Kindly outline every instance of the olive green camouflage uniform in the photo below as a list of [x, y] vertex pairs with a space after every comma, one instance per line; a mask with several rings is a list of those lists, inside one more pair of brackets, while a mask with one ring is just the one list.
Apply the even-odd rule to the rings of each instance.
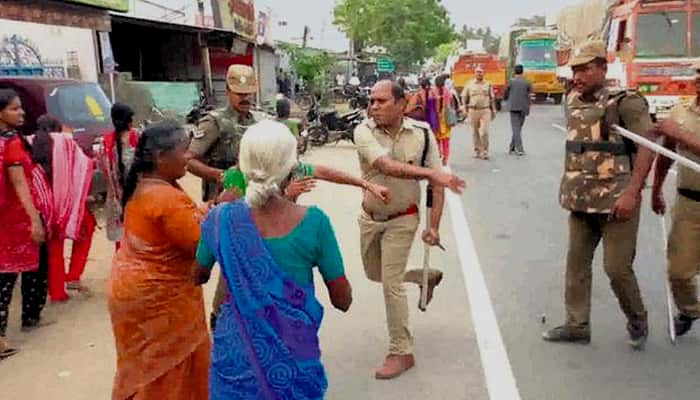
[[[208, 166], [224, 170], [237, 165], [240, 142], [246, 130], [252, 125], [262, 119], [258, 116], [251, 113], [244, 115], [230, 107], [226, 107], [210, 112], [201, 119], [193, 133], [189, 149], [196, 157], [201, 159]], [[220, 182], [206, 179], [202, 179], [203, 201], [208, 201], [215, 198], [224, 189]], [[220, 275], [213, 302], [213, 313], [211, 322], [212, 326], [221, 305], [225, 299], [227, 292], [225, 281]]]
[[567, 262], [565, 297], [567, 312], [567, 326], [583, 333], [589, 333], [592, 263], [595, 250], [602, 239], [604, 250], [604, 268], [610, 280], [612, 289], [630, 323], [636, 327], [646, 327], [646, 312], [633, 269], [639, 220], [639, 208], [630, 221], [615, 220], [612, 214], [614, 205], [630, 183], [634, 154], [634, 145], [628, 142], [612, 128], [612, 124], [619, 124], [636, 133], [644, 135], [652, 125], [645, 99], [637, 93], [611, 90], [603, 88], [595, 92], [592, 103], [584, 101], [578, 93], [572, 92], [568, 100], [567, 122], [568, 134], [566, 146], [565, 169], [560, 188], [560, 205], [571, 212], [569, 219], [569, 247]]
[[[207, 113], [199, 122], [193, 133], [189, 149], [193, 154], [207, 165], [218, 169], [225, 170], [237, 164], [240, 141], [247, 128], [260, 120], [253, 114], [243, 115], [230, 107], [225, 107]], [[207, 201], [216, 197], [222, 190], [221, 184], [216, 181], [202, 179], [203, 200]]]

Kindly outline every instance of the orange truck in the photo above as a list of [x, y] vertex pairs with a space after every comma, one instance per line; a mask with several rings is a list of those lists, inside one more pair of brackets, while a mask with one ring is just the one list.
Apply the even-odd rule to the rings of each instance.
[[467, 84], [475, 78], [475, 70], [480, 65], [484, 70], [485, 80], [489, 81], [493, 86], [494, 95], [497, 109], [500, 110], [507, 82], [507, 67], [505, 63], [500, 60], [498, 56], [485, 53], [479, 53], [469, 52], [459, 56], [452, 68], [451, 78], [454, 84], [456, 90], [460, 93]]
[[[598, 0], [605, 8], [600, 25], [599, 29], [591, 34], [599, 33], [607, 43], [608, 63], [608, 80], [617, 87], [639, 90], [647, 99], [650, 107], [650, 112], [658, 118], [664, 118], [674, 105], [691, 100], [695, 93], [695, 72], [693, 68], [694, 63], [700, 59], [700, 0], [613, 0], [606, 2]], [[572, 48], [586, 36], [569, 34], [570, 37], [579, 36], [568, 46], [564, 46], [558, 53], [558, 60], [564, 71]], [[587, 18], [579, 10], [583, 10], [590, 0], [586, 0], [578, 9], [572, 9], [571, 21], [579, 21]], [[560, 31], [564, 30], [566, 24], [560, 23]], [[569, 80], [572, 74], [568, 71]]]

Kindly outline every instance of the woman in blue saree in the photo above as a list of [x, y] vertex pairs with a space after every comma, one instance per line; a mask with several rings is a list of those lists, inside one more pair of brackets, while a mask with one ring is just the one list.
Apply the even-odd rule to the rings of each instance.
[[202, 282], [207, 280], [211, 268], [216, 261], [220, 265], [230, 293], [222, 308], [213, 336], [212, 366], [210, 373], [210, 400], [246, 399], [285, 400], [323, 399], [327, 387], [327, 380], [320, 356], [318, 333], [323, 315], [323, 308], [314, 295], [313, 269], [318, 268], [327, 286], [333, 306], [343, 311], [348, 310], [352, 300], [350, 285], [345, 277], [343, 263], [333, 229], [326, 214], [316, 207], [303, 207], [286, 200], [281, 194], [290, 180], [292, 170], [296, 163], [296, 142], [285, 126], [274, 121], [263, 121], [250, 128], [241, 140], [239, 160], [240, 168], [248, 181], [245, 200], [224, 204], [213, 209], [202, 226], [202, 236], [197, 255], [202, 271]]

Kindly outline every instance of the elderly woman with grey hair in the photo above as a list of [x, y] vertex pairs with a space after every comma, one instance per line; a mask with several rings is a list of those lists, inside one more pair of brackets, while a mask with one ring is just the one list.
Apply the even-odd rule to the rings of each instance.
[[273, 121], [263, 121], [248, 129], [241, 141], [239, 158], [240, 168], [248, 182], [244, 199], [215, 207], [202, 225], [202, 236], [196, 257], [205, 278], [215, 262], [220, 265], [230, 293], [222, 308], [213, 336], [214, 344], [210, 377], [210, 399], [323, 399], [327, 386], [327, 379], [321, 362], [318, 334], [324, 310], [314, 295], [313, 271], [316, 267], [324, 278], [333, 306], [342, 311], [347, 311], [352, 301], [351, 288], [345, 276], [342, 257], [328, 216], [317, 207], [304, 207], [289, 201], [282, 194], [292, 177], [292, 171], [297, 163], [295, 139], [284, 125]]

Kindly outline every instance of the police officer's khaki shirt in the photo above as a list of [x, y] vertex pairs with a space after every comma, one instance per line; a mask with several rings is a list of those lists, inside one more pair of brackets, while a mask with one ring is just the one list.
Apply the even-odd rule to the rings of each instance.
[[491, 106], [491, 101], [494, 96], [491, 83], [485, 80], [480, 82], [476, 80], [473, 80], [464, 88], [462, 96], [464, 99], [468, 94], [469, 100], [467, 107], [471, 109], [489, 109]]
[[[672, 109], [670, 117], [689, 131], [695, 135], [700, 136], [700, 108], [695, 101], [689, 104], [679, 104]], [[684, 166], [679, 165], [678, 187], [682, 189], [687, 189], [696, 191], [700, 191], [700, 174]], [[700, 163], [700, 157], [687, 149], [685, 145], [679, 145], [679, 153], [685, 157], [694, 161]]]
[[419, 181], [412, 179], [402, 179], [388, 176], [383, 174], [371, 165], [380, 157], [387, 156], [394, 160], [420, 167], [425, 142], [423, 129], [427, 129], [429, 147], [426, 158], [426, 167], [441, 171], [441, 161], [435, 137], [427, 124], [408, 118], [404, 118], [400, 132], [394, 138], [383, 129], [378, 128], [375, 122], [370, 118], [357, 127], [354, 134], [363, 178], [372, 183], [385, 186], [390, 190], [391, 198], [389, 204], [385, 204], [380, 200], [371, 196], [367, 197], [364, 206], [366, 211], [378, 216], [387, 217], [404, 211], [412, 205], [419, 205], [421, 199]]

